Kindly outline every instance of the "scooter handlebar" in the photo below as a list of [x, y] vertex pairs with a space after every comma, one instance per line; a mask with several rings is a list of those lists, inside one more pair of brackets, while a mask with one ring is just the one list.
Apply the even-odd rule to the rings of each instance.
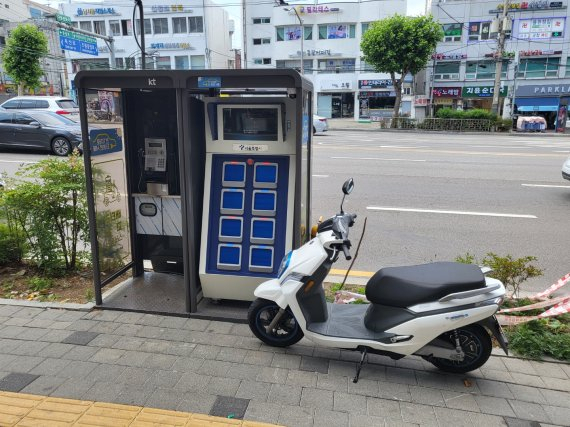
[[343, 244], [342, 247], [343, 252], [346, 259], [347, 260], [351, 260], [352, 258], [351, 254], [350, 253], [349, 249], [346, 244]]

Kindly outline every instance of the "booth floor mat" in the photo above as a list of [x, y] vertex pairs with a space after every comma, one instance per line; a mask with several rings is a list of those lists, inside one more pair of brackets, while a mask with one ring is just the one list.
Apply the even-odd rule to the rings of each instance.
[[142, 276], [131, 278], [127, 280], [103, 300], [103, 308], [108, 308], [146, 312], [166, 314], [187, 314], [185, 303], [186, 295], [184, 277], [179, 275], [153, 272], [145, 272]]

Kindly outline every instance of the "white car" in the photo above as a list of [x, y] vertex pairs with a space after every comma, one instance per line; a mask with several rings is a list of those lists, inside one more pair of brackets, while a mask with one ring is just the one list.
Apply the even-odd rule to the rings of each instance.
[[69, 98], [58, 96], [22, 96], [9, 99], [0, 105], [0, 108], [6, 110], [46, 110], [66, 117], [77, 122], [79, 121], [79, 109], [75, 101]]
[[565, 162], [562, 167], [562, 177], [567, 180], [570, 180], [570, 157], [568, 157], [568, 158]]
[[318, 132], [324, 132], [328, 130], [328, 125], [327, 118], [316, 115], [313, 115], [313, 134], [317, 133]]

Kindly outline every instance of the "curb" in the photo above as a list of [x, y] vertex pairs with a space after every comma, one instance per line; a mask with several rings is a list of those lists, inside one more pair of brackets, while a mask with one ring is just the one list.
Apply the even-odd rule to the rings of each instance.
[[368, 128], [329, 128], [329, 131], [342, 131], [340, 132], [348, 131], [371, 132], [402, 133], [425, 134], [431, 134], [476, 135], [502, 135], [528, 137], [530, 138], [540, 136], [551, 138], [570, 138], [570, 134], [542, 133], [535, 133], [499, 132], [464, 132], [442, 131], [431, 131], [429, 130], [419, 131], [411, 129], [390, 129]]
[[92, 310], [95, 305], [93, 302], [83, 304], [77, 303], [46, 302], [34, 301], [23, 300], [15, 299], [8, 299], [0, 298], [0, 305], [7, 305], [27, 307], [47, 309], [62, 309], [78, 311], [83, 311], [87, 312]]

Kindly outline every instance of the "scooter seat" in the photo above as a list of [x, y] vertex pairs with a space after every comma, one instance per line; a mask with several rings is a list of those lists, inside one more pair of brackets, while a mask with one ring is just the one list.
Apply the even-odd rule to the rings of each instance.
[[437, 262], [421, 265], [398, 267], [388, 267], [380, 269], [368, 282], [366, 288], [366, 298], [373, 303], [397, 307], [408, 307], [413, 305], [437, 300], [449, 294], [467, 291], [485, 287], [485, 279], [479, 267], [475, 265], [450, 262]]

